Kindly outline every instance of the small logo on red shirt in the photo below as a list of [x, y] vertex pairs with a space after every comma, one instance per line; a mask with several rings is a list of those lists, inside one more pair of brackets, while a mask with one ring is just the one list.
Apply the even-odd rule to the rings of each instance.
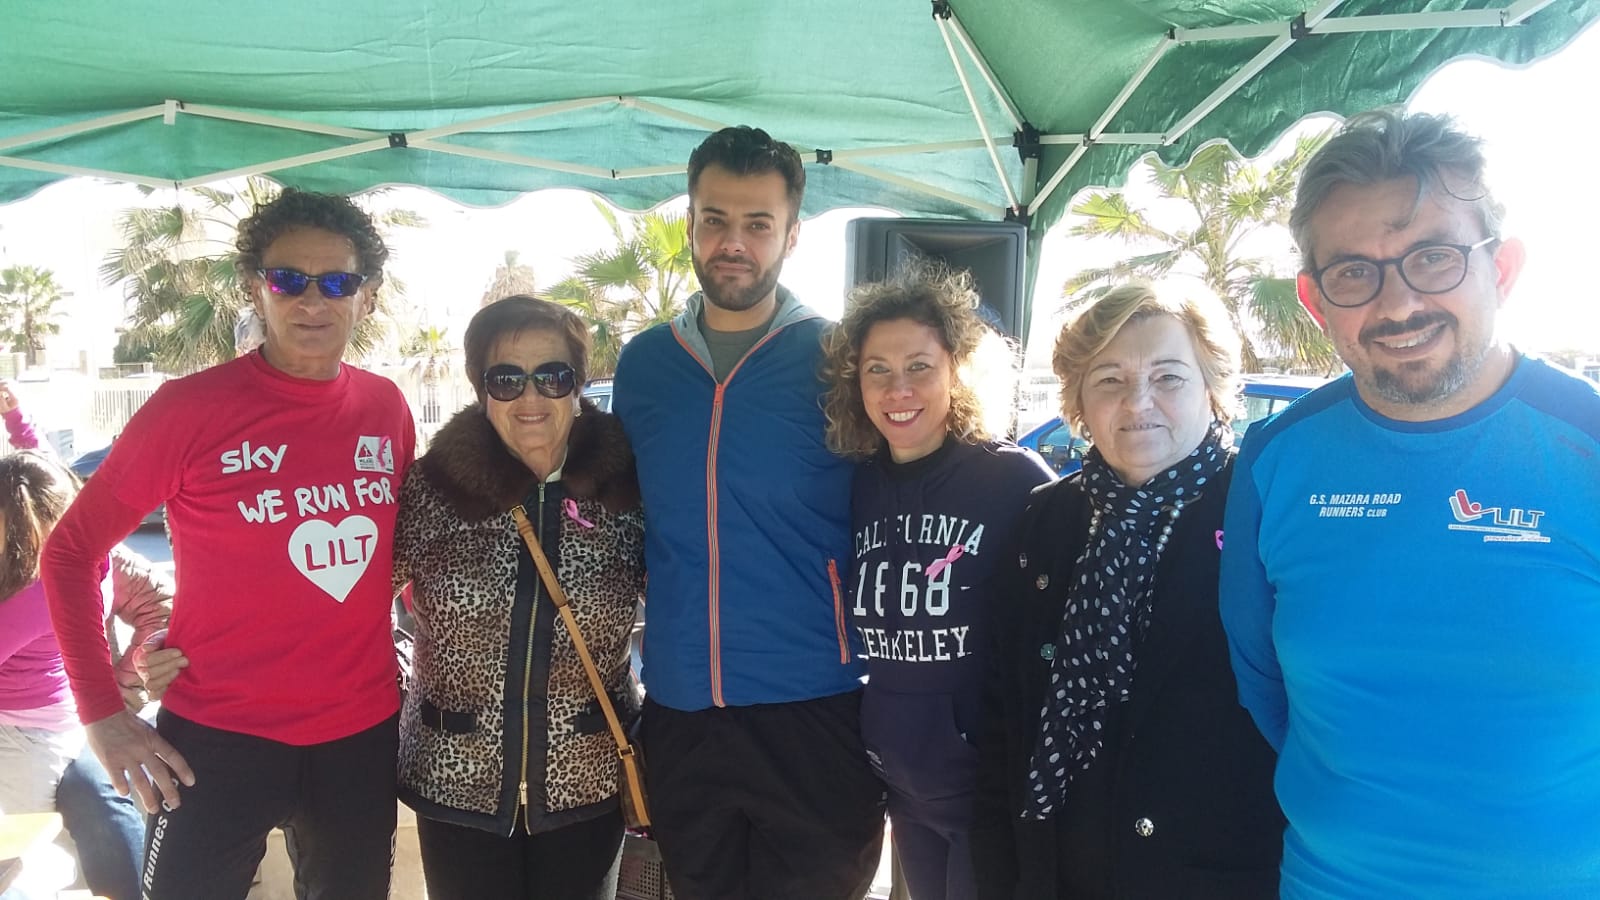
[[387, 436], [360, 436], [358, 440], [354, 460], [355, 470], [366, 472], [380, 472], [394, 475], [394, 466], [392, 442]]

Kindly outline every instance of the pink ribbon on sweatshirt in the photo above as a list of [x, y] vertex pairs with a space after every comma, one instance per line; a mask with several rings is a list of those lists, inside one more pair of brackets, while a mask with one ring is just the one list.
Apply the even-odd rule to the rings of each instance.
[[964, 555], [964, 545], [953, 545], [945, 556], [932, 562], [927, 568], [927, 574], [930, 579], [934, 578], [945, 568]]

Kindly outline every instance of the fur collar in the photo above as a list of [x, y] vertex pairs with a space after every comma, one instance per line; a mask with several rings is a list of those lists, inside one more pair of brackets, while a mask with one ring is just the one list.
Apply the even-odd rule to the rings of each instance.
[[[478, 403], [459, 411], [435, 436], [426, 454], [417, 462], [428, 481], [465, 521], [481, 521], [503, 513], [526, 498], [538, 485], [533, 473], [505, 447]], [[612, 513], [636, 507], [640, 499], [634, 458], [618, 419], [586, 399], [581, 401], [582, 414], [574, 420], [561, 481], [568, 493], [579, 499], [597, 499]]]

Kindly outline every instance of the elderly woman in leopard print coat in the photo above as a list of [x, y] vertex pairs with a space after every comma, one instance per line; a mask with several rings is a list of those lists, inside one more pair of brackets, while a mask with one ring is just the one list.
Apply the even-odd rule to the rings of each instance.
[[399, 775], [402, 799], [416, 811], [427, 890], [432, 898], [611, 898], [615, 893], [623, 825], [617, 799], [619, 774], [613, 741], [575, 650], [514, 524], [511, 508], [523, 505], [568, 597], [585, 641], [607, 681], [619, 715], [630, 721], [639, 707], [628, 663], [630, 633], [643, 584], [642, 523], [633, 457], [617, 420], [581, 398], [589, 347], [588, 330], [570, 309], [519, 295], [480, 309], [465, 334], [466, 368], [480, 399], [445, 425], [404, 481], [395, 550], [396, 582], [411, 581], [418, 625], [412, 683], [403, 709]]

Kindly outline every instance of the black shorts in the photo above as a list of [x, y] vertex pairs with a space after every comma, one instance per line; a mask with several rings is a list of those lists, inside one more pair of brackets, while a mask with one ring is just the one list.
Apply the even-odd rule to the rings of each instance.
[[884, 787], [870, 770], [860, 735], [860, 691], [795, 703], [676, 711], [645, 700], [642, 731], [653, 825], [669, 881], [677, 896], [702, 900], [847, 900], [864, 896], [879, 865], [884, 824]]
[[157, 717], [157, 729], [185, 758], [195, 773], [195, 786], [181, 788], [179, 808], [153, 816], [148, 829], [141, 884], [144, 900], [244, 900], [265, 849], [267, 834], [282, 826], [295, 872], [297, 895], [307, 900], [385, 900], [388, 895], [396, 819], [397, 716], [349, 737], [304, 747], [202, 726], [163, 709]]

